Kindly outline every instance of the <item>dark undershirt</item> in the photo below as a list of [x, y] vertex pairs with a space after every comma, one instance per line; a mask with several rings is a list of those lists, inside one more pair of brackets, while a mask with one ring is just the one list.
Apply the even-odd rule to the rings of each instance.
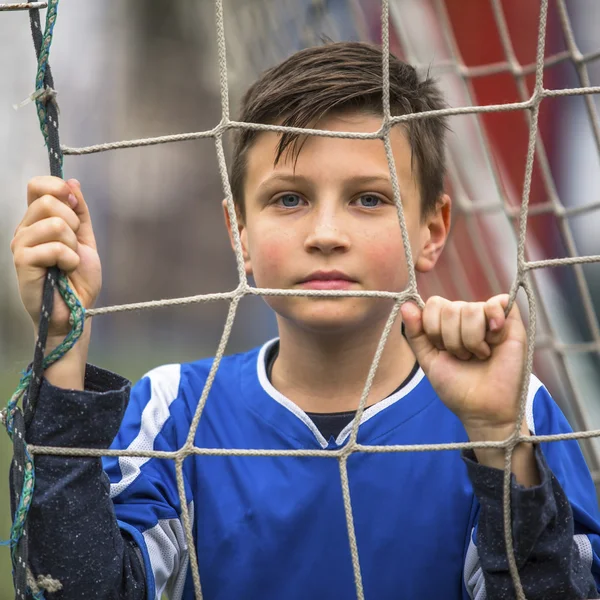
[[[351, 422], [357, 411], [344, 411], [346, 412], [322, 413], [314, 413], [310, 412], [306, 413], [326, 440], [333, 438], [337, 438], [343, 429]], [[279, 340], [268, 349], [265, 359], [265, 366], [268, 379], [272, 382], [272, 369], [279, 352]], [[416, 361], [409, 375], [405, 379], [390, 395], [394, 394], [404, 387], [414, 376], [418, 370], [419, 365]]]

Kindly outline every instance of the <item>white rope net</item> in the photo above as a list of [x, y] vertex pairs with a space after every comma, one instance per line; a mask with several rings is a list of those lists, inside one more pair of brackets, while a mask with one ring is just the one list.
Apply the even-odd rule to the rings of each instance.
[[[567, 209], [560, 200], [538, 124], [542, 101], [550, 98], [583, 95], [596, 147], [600, 153], [600, 120], [591, 94], [600, 93], [600, 86], [591, 86], [587, 64], [600, 57], [600, 52], [583, 55], [577, 47], [565, 0], [556, 0], [556, 10], [566, 49], [549, 57], [544, 54], [549, 0], [540, 0], [535, 62], [523, 65], [518, 62], [500, 0], [489, 1], [504, 53], [504, 61], [473, 67], [464, 64], [444, 0], [433, 0], [428, 4], [442, 58], [431, 65], [421, 59], [423, 39], [429, 39], [420, 33], [418, 39], [407, 27], [406, 11], [416, 11], [413, 0], [381, 0], [381, 38], [383, 50], [383, 116], [380, 130], [369, 134], [336, 132], [236, 122], [230, 116], [228, 75], [223, 0], [215, 0], [221, 109], [222, 119], [211, 130], [100, 144], [78, 148], [63, 146], [64, 155], [80, 155], [205, 138], [214, 139], [222, 184], [232, 225], [239, 283], [234, 291], [103, 307], [87, 311], [88, 316], [187, 304], [223, 301], [230, 303], [225, 327], [184, 445], [176, 452], [82, 449], [29, 446], [30, 453], [70, 456], [128, 456], [169, 459], [175, 462], [184, 528], [191, 558], [190, 565], [196, 597], [202, 599], [202, 586], [184, 488], [183, 463], [190, 455], [236, 456], [309, 456], [338, 460], [357, 598], [365, 598], [354, 525], [347, 466], [348, 459], [354, 452], [414, 452], [455, 450], [487, 447], [504, 448], [506, 457], [503, 489], [505, 540], [510, 571], [518, 599], [525, 599], [513, 553], [510, 506], [510, 465], [514, 447], [525, 438], [519, 436], [533, 363], [535, 346], [552, 353], [553, 364], [558, 364], [573, 412], [582, 431], [571, 434], [536, 436], [526, 439], [543, 442], [600, 437], [600, 429], [593, 430], [569, 357], [586, 355], [596, 360], [600, 355], [600, 327], [582, 264], [600, 261], [600, 255], [578, 255], [569, 218], [600, 210], [600, 201]], [[405, 223], [389, 136], [392, 125], [433, 115], [471, 115], [469, 137], [481, 151], [462, 150], [466, 164], [460, 164], [461, 152], [450, 152], [450, 181], [457, 210], [475, 254], [479, 257], [487, 287], [495, 294], [510, 287], [511, 306], [520, 288], [525, 291], [529, 310], [527, 370], [521, 396], [520, 410], [512, 437], [502, 442], [457, 443], [396, 446], [363, 445], [357, 442], [358, 427], [389, 332], [396, 321], [401, 304], [410, 299], [422, 305]], [[409, 274], [408, 287], [401, 293], [377, 291], [323, 291], [256, 288], [249, 284], [245, 273], [235, 211], [228, 176], [223, 140], [224, 133], [238, 128], [295, 132], [321, 136], [361, 139], [381, 139], [386, 151]], [[218, 449], [195, 447], [194, 441], [205, 404], [228, 342], [240, 300], [248, 295], [271, 296], [358, 296], [390, 298], [395, 301], [377, 349], [361, 395], [357, 415], [347, 444], [337, 450], [292, 450]], [[389, 82], [390, 29], [394, 32], [408, 62], [454, 79], [452, 91], [465, 105], [428, 113], [393, 116], [390, 111]], [[507, 191], [496, 166], [481, 115], [522, 110], [529, 129], [522, 193], [518, 203], [514, 202], [515, 191]], [[580, 342], [562, 341], [555, 328], [546, 301], [550, 284], [539, 273], [541, 269], [570, 265], [591, 340]], [[550, 215], [556, 220], [568, 257], [532, 259], [537, 250], [527, 237], [528, 217]], [[473, 80], [498, 73], [512, 74], [520, 97], [517, 102], [477, 105]], [[499, 256], [505, 249], [493, 251], [485, 241], [479, 218], [496, 218], [499, 214], [510, 227], [514, 249], [510, 265], [499, 265]], [[568, 60], [575, 66], [580, 86], [563, 89], [545, 89], [544, 70]], [[491, 198], [476, 198], [462, 172], [471, 165], [482, 165], [496, 191]], [[449, 246], [448, 269], [464, 300], [472, 295], [464, 262], [457, 260], [457, 246], [453, 243]], [[257, 0], [246, 4], [232, 21], [233, 28], [242, 20], [268, 14], [280, 0]], [[529, 207], [534, 166], [543, 185], [545, 201]], [[348, 11], [359, 24], [364, 4], [358, 0], [347, 0]], [[269, 66], [270, 56], [248, 54], [255, 69]], [[593, 470], [599, 468], [593, 451], [588, 449], [587, 458]], [[23, 5], [0, 5], [0, 10], [19, 10]], [[535, 337], [538, 319], [544, 325], [545, 333]], [[528, 77], [535, 77], [532, 91], [528, 86]], [[502, 282], [512, 270], [509, 287]], [[359, 37], [368, 37], [364, 31], [358, 31]]]

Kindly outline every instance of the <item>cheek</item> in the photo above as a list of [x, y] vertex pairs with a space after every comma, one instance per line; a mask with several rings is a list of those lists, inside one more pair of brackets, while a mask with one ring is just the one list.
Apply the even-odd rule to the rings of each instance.
[[289, 269], [289, 264], [294, 258], [294, 251], [291, 237], [286, 232], [274, 227], [263, 231], [257, 231], [249, 243], [253, 274], [258, 287], [279, 287], [271, 284], [271, 282], [277, 282]]
[[398, 225], [398, 229], [381, 232], [376, 236], [370, 236], [362, 246], [361, 253], [367, 266], [369, 274], [377, 288], [382, 290], [399, 291], [405, 287], [407, 280], [407, 274], [405, 254], [401, 236]]

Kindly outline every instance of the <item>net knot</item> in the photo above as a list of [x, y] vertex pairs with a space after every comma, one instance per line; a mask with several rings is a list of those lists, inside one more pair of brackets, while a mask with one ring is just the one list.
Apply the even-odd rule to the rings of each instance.
[[60, 581], [53, 578], [49, 575], [38, 575], [37, 578], [33, 576], [31, 570], [27, 567], [27, 583], [34, 597], [38, 597], [43, 598], [43, 592], [44, 590], [51, 593], [55, 593], [61, 590], [63, 586]]
[[56, 98], [59, 93], [50, 86], [45, 86], [38, 89], [31, 94], [24, 100], [18, 104], [13, 104], [13, 109], [18, 110], [33, 102], [40, 102], [44, 104], [50, 102], [54, 103], [58, 111], [58, 106], [56, 102]]
[[399, 295], [397, 300], [402, 304], [406, 302], [413, 302], [423, 311], [425, 304], [416, 287], [410, 287], [405, 290]]

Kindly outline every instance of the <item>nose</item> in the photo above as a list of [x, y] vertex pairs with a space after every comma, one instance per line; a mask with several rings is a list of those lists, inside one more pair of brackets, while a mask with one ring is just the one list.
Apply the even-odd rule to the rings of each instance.
[[343, 215], [339, 214], [339, 210], [334, 208], [324, 206], [314, 211], [308, 234], [305, 241], [305, 249], [308, 251], [318, 251], [327, 254], [334, 252], [343, 252], [348, 250], [350, 246], [350, 239], [344, 223]]

